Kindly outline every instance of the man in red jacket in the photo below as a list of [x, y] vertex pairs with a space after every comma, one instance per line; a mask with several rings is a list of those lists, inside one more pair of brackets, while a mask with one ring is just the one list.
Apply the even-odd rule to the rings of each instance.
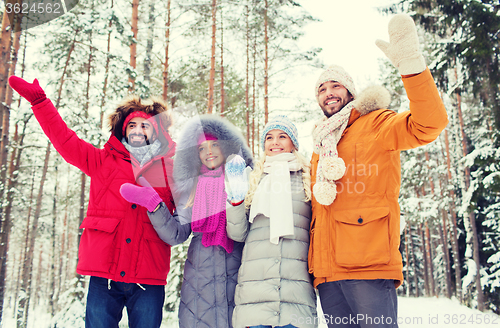
[[[147, 211], [153, 212], [160, 206], [166, 206], [173, 213], [174, 203], [168, 181], [172, 168], [175, 145], [168, 133], [171, 120], [165, 104], [160, 100], [143, 101], [135, 96], [127, 97], [109, 117], [111, 136], [102, 150], [79, 138], [64, 122], [36, 79], [31, 84], [13, 75], [9, 79], [10, 86], [31, 103], [35, 117], [59, 154], [69, 163], [77, 167], [91, 178], [87, 215], [80, 227], [83, 231], [79, 247], [78, 274], [91, 276], [87, 298], [86, 327], [99, 328], [117, 327], [122, 315], [123, 308], [127, 306], [129, 327], [153, 328], [161, 326], [164, 297], [164, 287], [170, 264], [170, 246], [159, 238], [148, 217]], [[125, 183], [136, 183], [140, 179], [155, 189], [156, 198], [139, 206], [126, 201], [120, 194], [120, 187]]]

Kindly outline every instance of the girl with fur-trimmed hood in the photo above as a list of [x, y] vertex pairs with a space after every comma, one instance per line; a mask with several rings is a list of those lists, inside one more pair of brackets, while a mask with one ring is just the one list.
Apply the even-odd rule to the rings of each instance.
[[[231, 323], [234, 306], [234, 291], [237, 281], [237, 273], [240, 266], [243, 244], [230, 239], [226, 232], [226, 206], [244, 207], [243, 200], [245, 192], [238, 199], [234, 199], [234, 192], [229, 191], [226, 170], [234, 171], [234, 165], [229, 169], [228, 157], [235, 155], [240, 159], [240, 168], [252, 166], [251, 154], [240, 132], [228, 120], [212, 115], [204, 115], [190, 119], [186, 124], [179, 140], [174, 165], [174, 177], [176, 189], [176, 210], [173, 215], [161, 205], [158, 211], [149, 214], [154, 227], [162, 240], [173, 246], [186, 241], [192, 232], [192, 236], [184, 269], [184, 279], [182, 284], [179, 311], [179, 323], [181, 328], [223, 328], [232, 327]], [[169, 261], [169, 258], [156, 260]]]
[[122, 315], [123, 307], [127, 307], [129, 322], [132, 327], [161, 327], [164, 287], [169, 270], [170, 246], [160, 239], [149, 220], [146, 208], [151, 211], [155, 208], [137, 206], [135, 202], [131, 204], [121, 196], [120, 189], [125, 182], [135, 186], [136, 181], [145, 181], [152, 185], [157, 196], [166, 206], [166, 211], [173, 211], [174, 204], [168, 181], [173, 165], [172, 157], [175, 151], [175, 145], [167, 131], [171, 123], [170, 116], [165, 103], [159, 99], [143, 100], [136, 96], [127, 97], [110, 116], [109, 122], [111, 135], [102, 150], [79, 138], [65, 123], [37, 81], [30, 83], [11, 75], [9, 82], [13, 89], [30, 102], [35, 116], [43, 130], [59, 154], [69, 163], [75, 166], [90, 177], [90, 193], [87, 214], [79, 228], [83, 230], [79, 247], [77, 273], [90, 276], [85, 319], [87, 327], [117, 327]]

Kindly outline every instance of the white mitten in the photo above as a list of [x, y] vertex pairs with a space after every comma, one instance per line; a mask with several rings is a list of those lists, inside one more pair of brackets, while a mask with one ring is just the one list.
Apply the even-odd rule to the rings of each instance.
[[390, 21], [388, 26], [389, 38], [390, 43], [380, 40], [376, 40], [376, 44], [385, 54], [399, 71], [401, 75], [417, 74], [423, 72], [426, 68], [425, 60], [419, 48], [418, 36], [415, 24], [412, 18], [406, 14], [396, 14]]
[[235, 155], [233, 156], [229, 156], [228, 160], [225, 165], [226, 190], [228, 199], [232, 204], [237, 204], [244, 200], [249, 187], [248, 176], [248, 171], [250, 168], [246, 166], [245, 160], [239, 155]]

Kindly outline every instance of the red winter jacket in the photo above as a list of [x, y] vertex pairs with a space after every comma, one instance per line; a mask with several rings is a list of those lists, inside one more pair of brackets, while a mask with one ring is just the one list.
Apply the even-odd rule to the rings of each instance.
[[165, 138], [161, 154], [141, 168], [113, 133], [103, 149], [99, 149], [79, 138], [76, 133], [67, 127], [50, 100], [48, 99], [33, 107], [34, 113], [43, 130], [61, 156], [69, 163], [77, 167], [91, 178], [89, 200], [87, 214], [80, 228], [84, 229], [79, 246], [79, 258], [76, 272], [83, 275], [96, 276], [121, 282], [160, 285], [165, 285], [170, 265], [170, 246], [159, 238], [150, 221], [144, 207], [130, 203], [123, 198], [119, 191], [121, 185], [126, 182], [135, 183], [140, 176], [144, 176], [159, 194], [172, 213], [174, 204], [166, 176], [171, 176], [172, 166], [172, 157], [175, 151], [175, 144], [166, 131], [162, 130]]

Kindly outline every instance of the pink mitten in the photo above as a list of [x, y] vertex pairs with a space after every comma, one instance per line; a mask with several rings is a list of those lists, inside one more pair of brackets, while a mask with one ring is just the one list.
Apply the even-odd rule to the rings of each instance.
[[15, 90], [33, 106], [40, 103], [46, 99], [45, 91], [41, 88], [37, 79], [34, 80], [32, 84], [16, 76], [10, 76], [8, 81], [11, 87]]
[[149, 212], [153, 212], [156, 208], [162, 201], [161, 197], [158, 194], [147, 182], [147, 180], [144, 184], [145, 179], [141, 180], [139, 177], [139, 182], [148, 186], [139, 186], [129, 183], [124, 183], [120, 188], [120, 193], [124, 199], [132, 203], [138, 204], [146, 208]]

